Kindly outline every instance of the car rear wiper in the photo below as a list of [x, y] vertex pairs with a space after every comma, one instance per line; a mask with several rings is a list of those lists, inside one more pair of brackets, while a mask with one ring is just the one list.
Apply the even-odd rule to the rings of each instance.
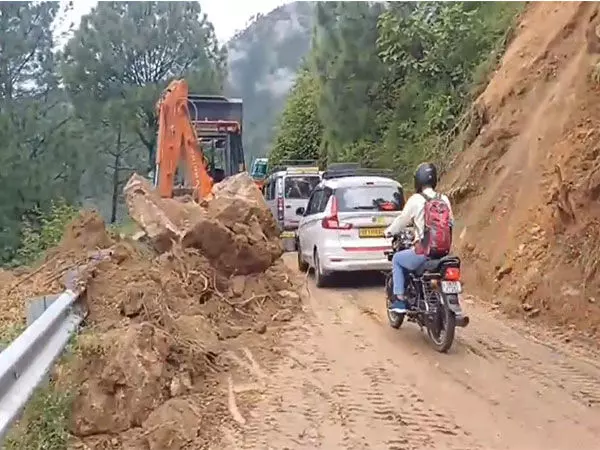
[[377, 208], [374, 206], [354, 206], [353, 209], [358, 210], [373, 210]]

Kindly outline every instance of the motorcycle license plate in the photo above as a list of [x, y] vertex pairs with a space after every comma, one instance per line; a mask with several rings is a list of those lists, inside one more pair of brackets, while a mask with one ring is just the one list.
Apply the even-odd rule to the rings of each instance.
[[280, 238], [294, 238], [295, 236], [295, 232], [291, 231], [285, 231], [280, 234]]
[[462, 286], [460, 281], [442, 281], [441, 284], [441, 288], [443, 293], [448, 294], [458, 294], [462, 292]]

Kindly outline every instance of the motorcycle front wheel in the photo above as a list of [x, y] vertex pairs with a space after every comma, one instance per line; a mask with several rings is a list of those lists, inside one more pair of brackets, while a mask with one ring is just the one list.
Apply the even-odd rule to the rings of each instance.
[[449, 308], [444, 294], [440, 292], [436, 292], [438, 303], [437, 311], [428, 323], [427, 328], [428, 336], [434, 347], [438, 352], [445, 353], [449, 350], [452, 345], [454, 339], [456, 323], [456, 319], [454, 314]]

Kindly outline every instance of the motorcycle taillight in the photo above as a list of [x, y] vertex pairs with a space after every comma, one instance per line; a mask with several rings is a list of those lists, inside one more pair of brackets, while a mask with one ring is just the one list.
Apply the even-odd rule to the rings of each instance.
[[460, 279], [460, 268], [454, 267], [448, 267], [445, 269], [444, 276], [444, 280], [453, 281], [459, 281]]

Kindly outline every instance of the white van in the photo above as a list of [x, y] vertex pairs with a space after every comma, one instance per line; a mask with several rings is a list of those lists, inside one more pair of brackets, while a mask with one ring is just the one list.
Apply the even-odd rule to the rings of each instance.
[[281, 238], [295, 238], [295, 231], [298, 227], [301, 216], [296, 213], [297, 209], [301, 207], [306, 208], [308, 200], [315, 186], [319, 184], [321, 180], [321, 174], [315, 162], [314, 165], [284, 165], [276, 168], [266, 179], [263, 186], [263, 195], [282, 231]]

